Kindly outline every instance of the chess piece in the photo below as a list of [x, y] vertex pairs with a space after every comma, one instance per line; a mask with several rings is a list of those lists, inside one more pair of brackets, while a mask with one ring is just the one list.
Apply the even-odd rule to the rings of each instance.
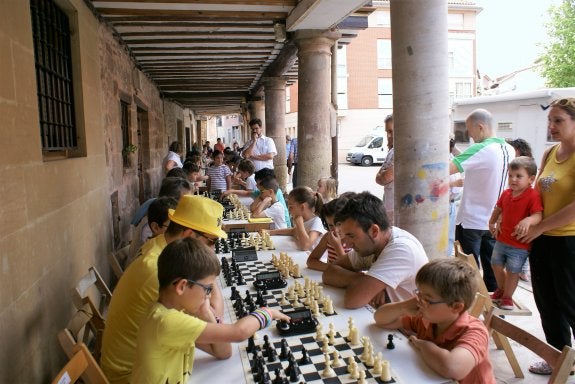
[[354, 360], [354, 364], [351, 367], [350, 375], [353, 380], [354, 378], [356, 381], [359, 377], [359, 369], [358, 365]]
[[333, 304], [332, 299], [328, 296], [327, 296], [324, 307], [324, 313], [327, 315], [333, 315], [334, 313]]
[[359, 371], [358, 384], [366, 384], [366, 375], [364, 370], [363, 369]]
[[310, 357], [308, 355], [307, 351], [305, 347], [303, 347], [302, 350], [302, 356], [298, 362], [299, 365], [304, 365], [312, 363], [312, 361]]
[[354, 325], [354, 321], [352, 317], [350, 316], [348, 319], [348, 332], [347, 341], [351, 342], [352, 338]]
[[381, 368], [382, 356], [381, 352], [378, 352], [374, 360], [374, 368], [373, 372], [374, 376], [376, 375], [380, 375], [381, 373]]
[[335, 377], [336, 375], [335, 371], [331, 368], [331, 362], [328, 353], [324, 353], [325, 361], [325, 367], [322, 373], [322, 377], [328, 378]]
[[335, 368], [339, 367], [343, 364], [341, 361], [338, 351], [335, 348], [332, 353], [333, 358], [332, 363], [332, 367], [336, 367]]
[[288, 358], [288, 352], [289, 348], [287, 342], [285, 338], [284, 338], [282, 339], [281, 340], [281, 349], [279, 357], [282, 361], [283, 360]]
[[288, 300], [286, 299], [286, 295], [284, 294], [282, 294], [282, 298], [279, 304], [283, 306], [286, 306], [290, 304]]
[[248, 344], [246, 348], [246, 350], [249, 354], [250, 353], [254, 350], [255, 344], [253, 336], [248, 338]]
[[331, 348], [329, 345], [327, 337], [324, 335], [322, 335], [322, 340], [321, 338], [322, 346], [321, 348], [322, 352], [327, 353], [331, 352]]
[[329, 324], [329, 329], [327, 334], [329, 339], [329, 343], [332, 345], [335, 344], [335, 335], [334, 324], [332, 323]]
[[271, 346], [268, 350], [268, 362], [275, 362], [277, 359], [277, 352], [273, 346]]
[[315, 339], [320, 341], [323, 336], [323, 326], [321, 323], [316, 326], [316, 334]]
[[369, 349], [369, 341], [368, 337], [364, 336], [362, 339], [363, 349], [362, 356], [361, 354], [360, 358], [362, 361], [366, 361], [368, 359]]
[[351, 373], [353, 368], [353, 364], [355, 363], [355, 359], [354, 361], [353, 357], [349, 356], [347, 360], [348, 367], [347, 368], [347, 372], [350, 373]]
[[382, 360], [381, 367], [382, 372], [380, 378], [380, 379], [385, 382], [391, 382], [392, 379], [390, 366], [389, 361], [385, 360], [383, 362]]
[[283, 384], [283, 380], [281, 376], [281, 373], [279, 368], [276, 368], [274, 372], [275, 376], [274, 380], [273, 380], [272, 384]]
[[386, 348], [391, 350], [392, 349], [396, 348], [395, 347], [393, 340], [394, 337], [393, 334], [389, 334], [388, 337], [388, 342]]
[[360, 344], [359, 339], [359, 334], [357, 328], [358, 327], [353, 326], [352, 331], [352, 336], [350, 341], [351, 345], [356, 345]]

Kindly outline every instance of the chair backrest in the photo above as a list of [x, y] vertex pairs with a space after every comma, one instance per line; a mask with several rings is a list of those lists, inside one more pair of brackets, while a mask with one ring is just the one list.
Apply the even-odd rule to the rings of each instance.
[[478, 317], [485, 311], [487, 300], [488, 298], [478, 292], [476, 294], [474, 302], [468, 310], [468, 313], [472, 316], [476, 318], [480, 318]]
[[126, 263], [128, 259], [129, 254], [130, 244], [116, 251], [108, 253], [108, 259], [110, 263], [113, 272], [117, 279], [120, 279], [123, 274], [124, 270], [127, 265]]
[[[460, 244], [457, 240], [454, 243], [454, 253], [456, 257], [466, 262], [470, 265], [477, 271], [479, 271], [479, 267], [473, 255], [464, 253]], [[488, 308], [494, 304], [491, 299], [488, 291], [482, 278], [478, 272], [477, 276], [478, 282], [478, 293], [485, 297], [485, 301]]]
[[494, 313], [494, 309], [491, 308], [486, 317], [485, 323], [489, 330], [493, 330], [504, 336], [513, 340], [529, 349], [547, 362], [553, 369], [552, 374], [548, 383], [563, 383], [567, 381], [575, 362], [575, 350], [569, 346], [565, 346], [562, 352], [528, 332], [507, 321]]
[[64, 351], [70, 359], [73, 355], [73, 349], [78, 343], [82, 342], [88, 346], [97, 362], [100, 358], [102, 340], [105, 324], [104, 320], [97, 314], [93, 310], [93, 304], [87, 302], [83, 307], [76, 312], [63, 330], [58, 333], [58, 339], [61, 346]]
[[82, 277], [75, 287], [73, 300], [75, 305], [80, 310], [83, 306], [83, 305], [89, 302], [95, 304], [94, 310], [96, 310], [101, 318], [105, 318], [105, 315], [112, 296], [111, 292], [107, 285], [95, 267], [90, 267], [88, 273]]
[[109, 384], [109, 382], [94, 358], [93, 358], [85, 344], [80, 343], [75, 346], [73, 351], [74, 353], [68, 362], [53, 380], [51, 384], [61, 384], [76, 383], [81, 376], [85, 383], [92, 384]]

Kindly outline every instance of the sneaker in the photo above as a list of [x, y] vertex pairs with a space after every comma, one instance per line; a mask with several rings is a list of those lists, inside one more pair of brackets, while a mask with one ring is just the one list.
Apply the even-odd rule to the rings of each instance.
[[508, 297], [502, 297], [499, 302], [498, 305], [499, 308], [506, 310], [513, 310], [514, 308], [514, 304], [512, 298]]
[[519, 272], [519, 279], [523, 281], [528, 282], [530, 281], [530, 278], [528, 274], [526, 273], [521, 272], [520, 274]]
[[542, 375], [551, 375], [552, 373], [552, 369], [550, 365], [546, 362], [544, 361], [541, 361], [534, 363], [529, 367], [529, 371], [532, 373]]
[[499, 288], [497, 288], [490, 296], [491, 299], [494, 300], [500, 300], [503, 296], [504, 291]]

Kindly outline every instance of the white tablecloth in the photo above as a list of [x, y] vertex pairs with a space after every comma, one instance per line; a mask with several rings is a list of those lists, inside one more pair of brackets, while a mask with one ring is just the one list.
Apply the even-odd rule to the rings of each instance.
[[[320, 318], [323, 329], [327, 331], [329, 323], [333, 323], [336, 329], [346, 335], [348, 331], [348, 318], [352, 316], [360, 335], [370, 337], [375, 353], [382, 352], [384, 359], [389, 360], [392, 371], [398, 375], [401, 382], [405, 384], [436, 383], [445, 383], [450, 381], [440, 377], [427, 366], [409, 343], [406, 337], [398, 331], [384, 330], [375, 326], [372, 311], [366, 307], [353, 310], [343, 308], [343, 290], [331, 287], [324, 286], [324, 295], [330, 295], [333, 300], [334, 309], [338, 314], [334, 316]], [[230, 359], [219, 361], [202, 351], [196, 350], [194, 366], [189, 384], [220, 383], [245, 383], [246, 381], [239, 351], [244, 342], [233, 346], [233, 354]], [[276, 251], [258, 251], [258, 257], [260, 261], [271, 260], [272, 252], [279, 256], [280, 251], [287, 252], [300, 266], [300, 270], [304, 276], [321, 283], [321, 272], [308, 269], [306, 265], [307, 253], [298, 251], [291, 236], [272, 236]], [[260, 340], [266, 333], [272, 339], [281, 339], [274, 325], [258, 333]], [[386, 349], [387, 337], [391, 332], [394, 336], [395, 349], [391, 350]], [[225, 298], [230, 298], [230, 286], [222, 289]], [[226, 312], [225, 321], [230, 322], [230, 315]], [[241, 286], [239, 292], [244, 292], [247, 286]], [[293, 283], [293, 279], [288, 279], [288, 285]]]

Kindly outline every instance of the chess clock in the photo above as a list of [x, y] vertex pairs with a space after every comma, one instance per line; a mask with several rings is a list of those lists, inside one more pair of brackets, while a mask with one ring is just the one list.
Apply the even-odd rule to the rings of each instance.
[[237, 262], [258, 261], [257, 252], [255, 251], [255, 247], [247, 247], [240, 249], [232, 250], [232, 258]]
[[286, 288], [287, 284], [286, 280], [282, 277], [279, 271], [273, 272], [264, 272], [256, 274], [255, 277], [254, 286], [256, 290], [260, 290], [277, 289]]
[[284, 314], [288, 315], [291, 319], [289, 323], [283, 320], [277, 321], [276, 326], [281, 336], [290, 336], [302, 334], [315, 332], [319, 323], [308, 308], [298, 308], [291, 311], [285, 311]]

